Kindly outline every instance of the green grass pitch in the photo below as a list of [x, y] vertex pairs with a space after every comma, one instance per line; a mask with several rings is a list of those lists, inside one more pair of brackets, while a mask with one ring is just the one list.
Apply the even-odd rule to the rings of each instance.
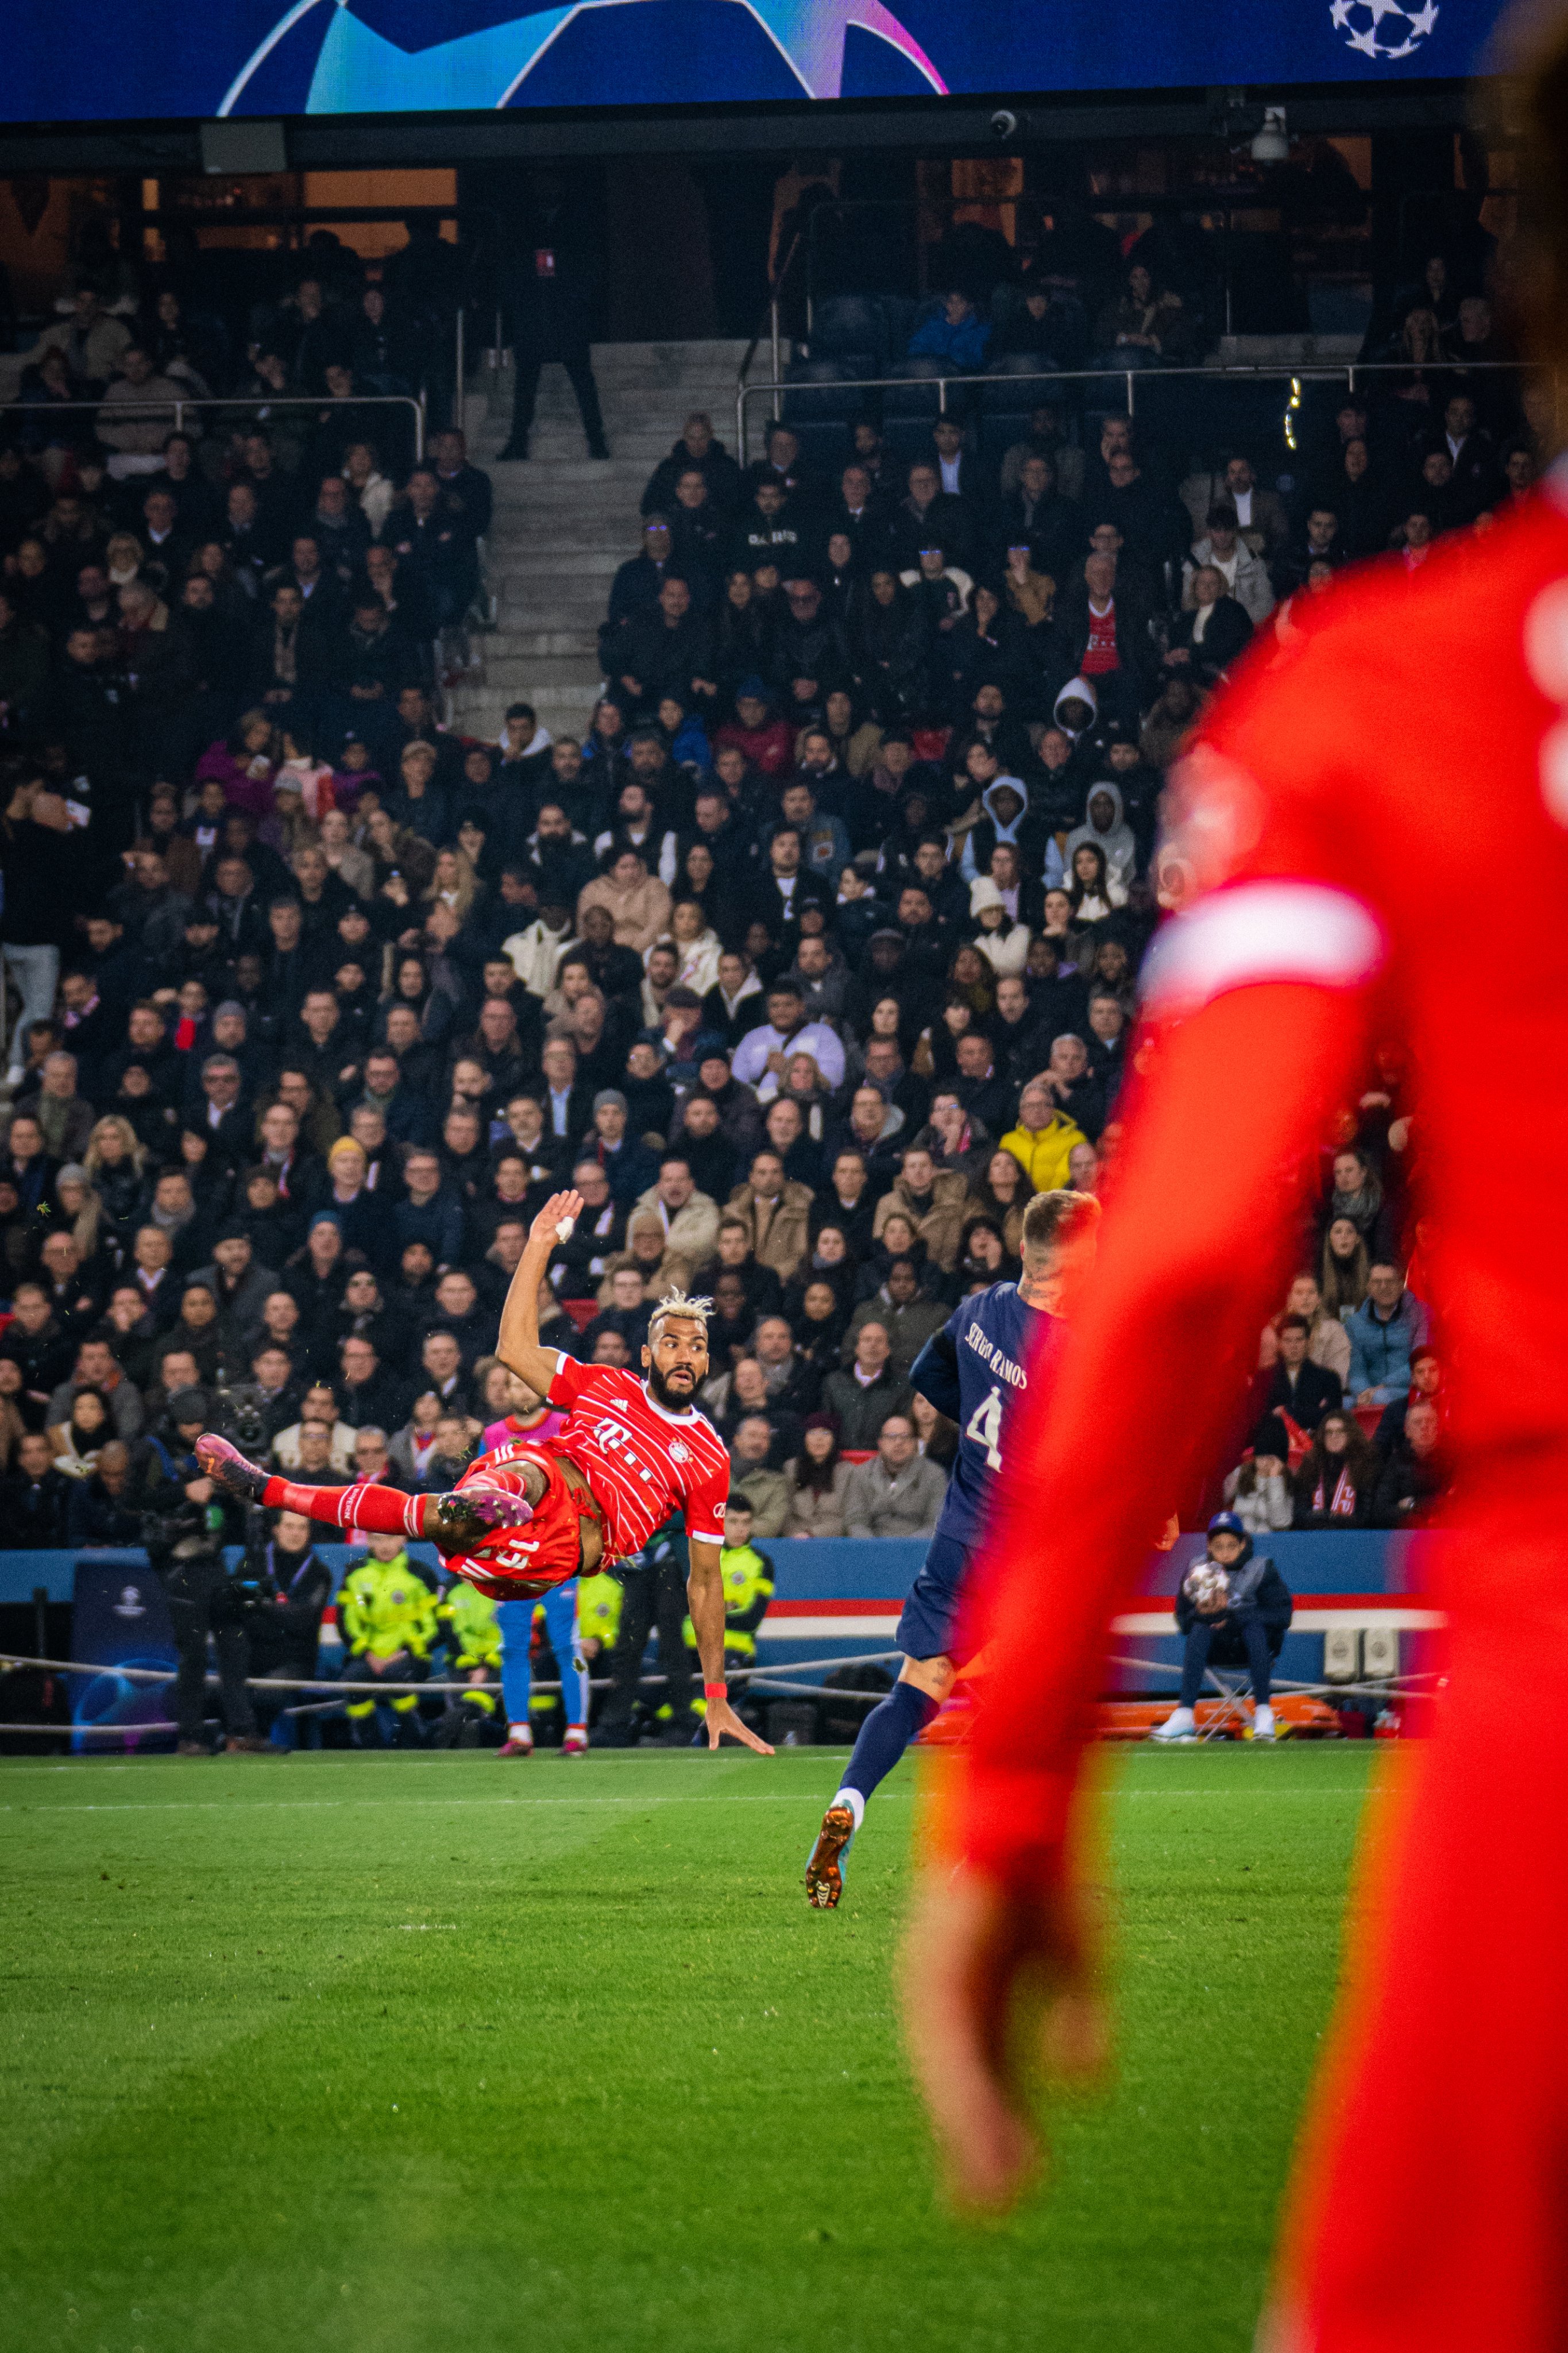
[[837, 1915], [809, 1911], [799, 1873], [839, 1757], [805, 1749], [773, 1760], [649, 1752], [503, 1765], [488, 1755], [2, 1765], [5, 2131], [0, 2157], [0, 2345], [20, 2353], [1244, 2353], [1250, 2342], [1292, 2130], [1331, 1995], [1346, 1881], [1370, 1761], [1366, 1749], [1288, 1746], [1133, 1755], [1121, 1769], [1115, 1810], [1121, 2064], [1115, 2086], [1058, 2121], [1055, 2192], [1005, 2225], [974, 2231], [943, 2213], [896, 2033], [889, 1970], [905, 1894], [912, 1778], [904, 1767], [871, 1810]]

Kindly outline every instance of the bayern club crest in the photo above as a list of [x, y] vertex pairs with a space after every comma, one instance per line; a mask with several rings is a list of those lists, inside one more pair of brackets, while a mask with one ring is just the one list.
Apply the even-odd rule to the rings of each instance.
[[690, 1451], [683, 1440], [677, 1439], [669, 1446], [668, 1451], [671, 1460], [678, 1462], [687, 1462], [690, 1458]]
[[1419, 8], [1400, 4], [1402, 0], [1331, 0], [1331, 17], [1334, 27], [1342, 34], [1349, 47], [1373, 61], [1398, 61], [1410, 57], [1434, 30], [1439, 12], [1436, 0], [1425, 0]]

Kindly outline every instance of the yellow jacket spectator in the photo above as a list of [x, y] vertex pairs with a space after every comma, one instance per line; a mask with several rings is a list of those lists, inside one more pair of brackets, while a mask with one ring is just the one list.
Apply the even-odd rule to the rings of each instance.
[[1072, 1150], [1089, 1140], [1074, 1120], [1056, 1107], [1050, 1090], [1034, 1080], [1021, 1091], [1018, 1125], [1001, 1138], [1001, 1148], [1016, 1159], [1038, 1193], [1068, 1186], [1068, 1163]]

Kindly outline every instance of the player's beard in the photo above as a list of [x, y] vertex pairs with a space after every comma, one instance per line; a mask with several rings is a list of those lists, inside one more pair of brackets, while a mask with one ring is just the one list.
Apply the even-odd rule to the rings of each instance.
[[679, 1390], [672, 1392], [658, 1365], [655, 1361], [649, 1365], [647, 1378], [647, 1388], [654, 1400], [668, 1410], [680, 1413], [694, 1405], [699, 1380], [689, 1367], [683, 1366], [675, 1369], [690, 1375], [689, 1387], [683, 1385]]

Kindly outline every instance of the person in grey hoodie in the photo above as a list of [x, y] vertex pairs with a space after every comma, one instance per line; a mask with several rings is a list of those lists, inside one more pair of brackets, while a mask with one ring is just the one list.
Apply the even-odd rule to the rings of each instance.
[[1059, 854], [1060, 873], [1052, 877], [1047, 856], [1047, 884], [1071, 873], [1074, 851], [1086, 842], [1099, 848], [1105, 857], [1108, 881], [1125, 890], [1134, 878], [1138, 863], [1137, 843], [1131, 828], [1126, 821], [1121, 791], [1114, 783], [1105, 779], [1092, 785], [1088, 797], [1085, 822], [1069, 832]]

